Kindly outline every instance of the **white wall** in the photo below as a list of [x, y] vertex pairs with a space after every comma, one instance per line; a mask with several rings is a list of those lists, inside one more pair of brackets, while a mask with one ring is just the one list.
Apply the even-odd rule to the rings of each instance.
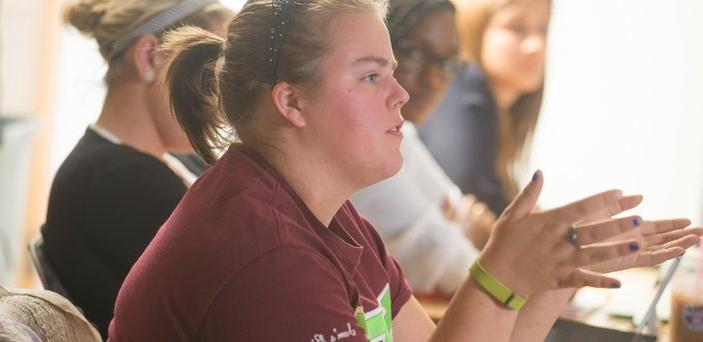
[[0, 5], [0, 116], [22, 117], [25, 121], [2, 127], [3, 140], [0, 144], [0, 284], [6, 285], [10, 284], [18, 265], [17, 261], [20, 253], [25, 250], [22, 241], [24, 229], [27, 223], [26, 211], [30, 176], [30, 157], [39, 123], [36, 119], [37, 114], [40, 88], [38, 83], [40, 79], [39, 66], [41, 58], [43, 23], [42, 0], [27, 0], [23, 1], [1, 0]]
[[684, 216], [700, 222], [703, 190], [703, 82], [703, 0], [555, 0], [549, 40], [549, 61], [545, 102], [535, 141], [532, 168], [540, 168], [545, 172], [546, 182], [541, 203], [547, 208], [607, 188], [619, 188], [629, 193], [642, 193], [646, 200], [637, 212], [650, 217]]
[[0, 91], [2, 97], [0, 103], [0, 115], [7, 115], [20, 116], [31, 115], [36, 108], [36, 102], [38, 86], [38, 66], [40, 59], [42, 20], [41, 4], [42, 0], [0, 0], [0, 28], [2, 33], [0, 37], [0, 61]]

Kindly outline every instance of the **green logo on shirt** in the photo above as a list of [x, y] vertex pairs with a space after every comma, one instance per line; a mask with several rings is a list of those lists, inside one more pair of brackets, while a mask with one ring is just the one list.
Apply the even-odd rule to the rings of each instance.
[[358, 323], [365, 331], [367, 339], [371, 342], [392, 342], [392, 315], [391, 296], [389, 286], [387, 283], [386, 285], [377, 298], [378, 307], [368, 312], [363, 312], [363, 307], [358, 307], [355, 315]]

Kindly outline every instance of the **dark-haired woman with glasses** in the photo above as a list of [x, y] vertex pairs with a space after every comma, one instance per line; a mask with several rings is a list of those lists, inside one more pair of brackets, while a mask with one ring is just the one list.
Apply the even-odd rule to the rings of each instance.
[[463, 194], [432, 157], [418, 136], [415, 126], [421, 124], [442, 99], [456, 69], [459, 51], [458, 36], [455, 24], [455, 8], [449, 0], [396, 0], [391, 2], [388, 20], [391, 40], [398, 64], [395, 76], [411, 97], [402, 110], [406, 121], [402, 129], [404, 139], [401, 145], [404, 161], [402, 168], [395, 176], [360, 191], [352, 197], [352, 201], [361, 214], [374, 223], [384, 238], [391, 254], [400, 262], [413, 289], [419, 293], [436, 293], [449, 296], [461, 283], [488, 237], [495, 218], [488, 208], [472, 196]]

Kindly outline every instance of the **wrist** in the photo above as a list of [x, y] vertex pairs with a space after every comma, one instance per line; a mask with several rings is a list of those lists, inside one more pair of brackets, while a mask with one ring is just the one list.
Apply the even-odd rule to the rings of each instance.
[[521, 295], [528, 297], [534, 294], [529, 283], [525, 278], [521, 276], [518, 270], [511, 266], [518, 263], [501, 256], [493, 257], [489, 251], [491, 243], [489, 243], [477, 260], [484, 269], [508, 288]]
[[483, 267], [478, 260], [470, 267], [470, 276], [473, 281], [496, 301], [513, 310], [519, 310], [527, 301], [528, 297], [517, 292], [507, 286]]

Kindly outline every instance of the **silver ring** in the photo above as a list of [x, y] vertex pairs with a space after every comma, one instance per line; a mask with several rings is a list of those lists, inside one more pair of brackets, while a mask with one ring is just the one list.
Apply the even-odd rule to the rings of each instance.
[[580, 248], [580, 244], [578, 236], [576, 230], [574, 226], [571, 226], [568, 231], [566, 237], [568, 242], [574, 246], [578, 248]]

